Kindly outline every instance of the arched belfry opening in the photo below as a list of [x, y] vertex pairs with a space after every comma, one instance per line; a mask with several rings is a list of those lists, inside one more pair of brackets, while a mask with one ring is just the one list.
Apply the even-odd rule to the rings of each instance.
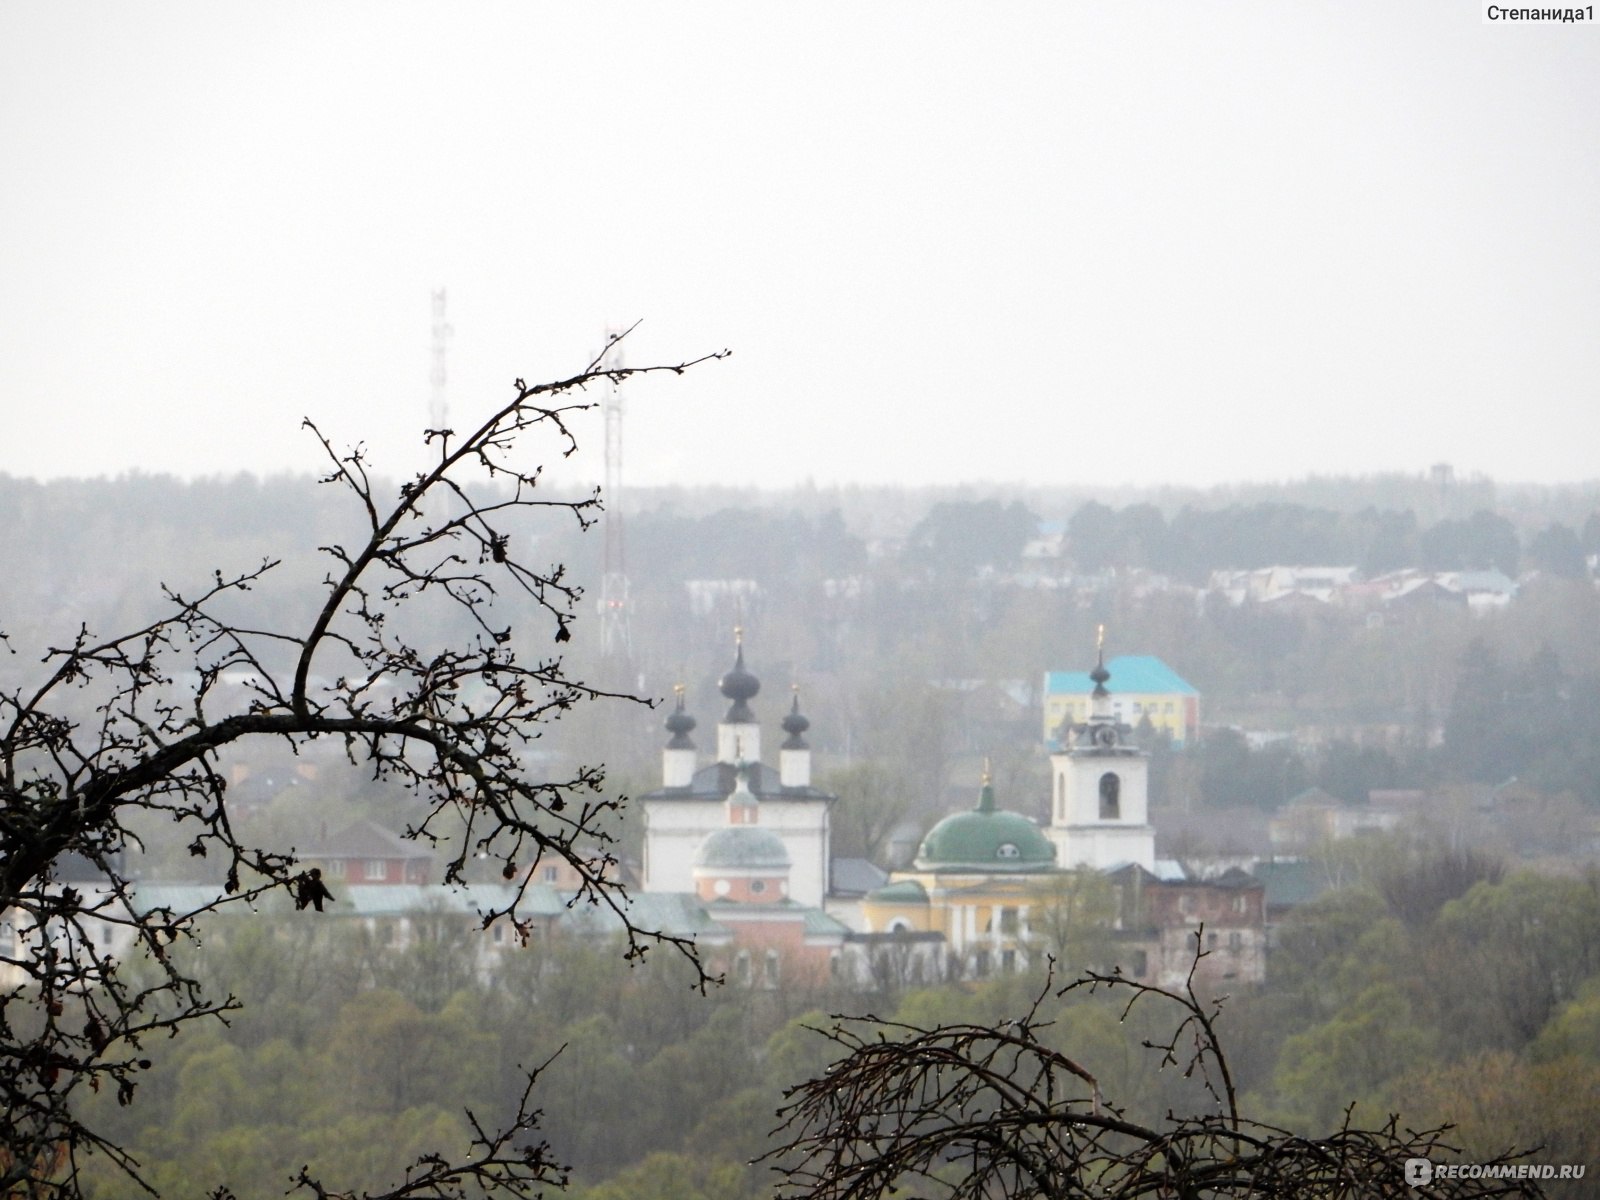
[[1115, 772], [1106, 772], [1099, 778], [1099, 815], [1102, 820], [1120, 820], [1121, 780]]

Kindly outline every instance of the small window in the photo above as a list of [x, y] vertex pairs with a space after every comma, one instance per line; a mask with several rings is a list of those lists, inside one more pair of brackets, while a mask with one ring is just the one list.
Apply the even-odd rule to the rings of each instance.
[[764, 983], [767, 988], [777, 988], [779, 981], [779, 953], [774, 949], [770, 949], [766, 952], [764, 966]]
[[1131, 965], [1131, 974], [1136, 978], [1142, 979], [1148, 972], [1148, 959], [1147, 952], [1143, 950], [1137, 950], [1133, 953]]
[[346, 865], [345, 860], [331, 860], [327, 865], [326, 873], [330, 878], [337, 879], [344, 879], [346, 875]]
[[1236, 931], [1229, 933], [1229, 940], [1228, 947], [1231, 952], [1236, 954], [1243, 950], [1243, 940], [1242, 933]]
[[1014, 843], [1003, 843], [997, 848], [996, 857], [1000, 859], [1016, 859], [1020, 858], [1020, 850]]
[[386, 879], [388, 874], [388, 865], [386, 860], [365, 860], [364, 877], [367, 881], [381, 881]]
[[735, 977], [738, 983], [748, 986], [751, 980], [751, 966], [749, 952], [740, 950], [735, 960]]
[[1016, 951], [1009, 949], [1001, 951], [1000, 960], [1000, 966], [1003, 973], [1014, 973], [1016, 969]]
[[752, 894], [761, 894], [765, 892], [767, 885], [765, 881], [758, 879], [750, 881], [749, 889]]
[[559, 877], [559, 867], [555, 865], [548, 865], [543, 868], [542, 876], [545, 883], [553, 884], [557, 882]]

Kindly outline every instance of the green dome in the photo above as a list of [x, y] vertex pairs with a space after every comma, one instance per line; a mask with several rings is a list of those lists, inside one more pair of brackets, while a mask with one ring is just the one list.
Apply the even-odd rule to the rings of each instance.
[[727, 827], [716, 831], [706, 838], [696, 856], [694, 866], [701, 868], [730, 868], [787, 870], [791, 865], [791, 859], [780, 837], [772, 831], [751, 825]]
[[922, 841], [915, 862], [916, 869], [969, 868], [991, 871], [1034, 871], [1055, 866], [1055, 848], [1031, 820], [1021, 814], [994, 809], [992, 788], [985, 785], [978, 809], [951, 815], [938, 822]]

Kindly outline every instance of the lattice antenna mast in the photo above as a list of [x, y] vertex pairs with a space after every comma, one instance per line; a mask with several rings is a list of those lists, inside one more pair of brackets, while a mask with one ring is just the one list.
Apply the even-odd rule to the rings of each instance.
[[[609, 380], [602, 404], [605, 434], [604, 525], [604, 570], [601, 589], [601, 652], [603, 657], [625, 666], [631, 661], [632, 651], [628, 614], [629, 584], [626, 572], [624, 527], [622, 508], [623, 421], [624, 402], [619, 378], [613, 375]], [[618, 341], [621, 331], [610, 328], [602, 363], [607, 370], [620, 370], [624, 365], [622, 348]]]
[[441, 288], [434, 291], [432, 297], [431, 390], [428, 419], [430, 430], [444, 430], [449, 428], [449, 419], [447, 397], [447, 344], [454, 330], [446, 321], [446, 290]]

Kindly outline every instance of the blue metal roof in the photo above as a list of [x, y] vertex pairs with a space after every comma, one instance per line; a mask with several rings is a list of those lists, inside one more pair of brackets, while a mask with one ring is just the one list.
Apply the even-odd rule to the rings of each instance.
[[[1106, 688], [1113, 694], [1164, 694], [1170, 693], [1199, 696], [1198, 691], [1156, 656], [1117, 656], [1105, 663], [1109, 676]], [[1089, 695], [1095, 686], [1087, 671], [1050, 671], [1045, 673], [1044, 695]]]

